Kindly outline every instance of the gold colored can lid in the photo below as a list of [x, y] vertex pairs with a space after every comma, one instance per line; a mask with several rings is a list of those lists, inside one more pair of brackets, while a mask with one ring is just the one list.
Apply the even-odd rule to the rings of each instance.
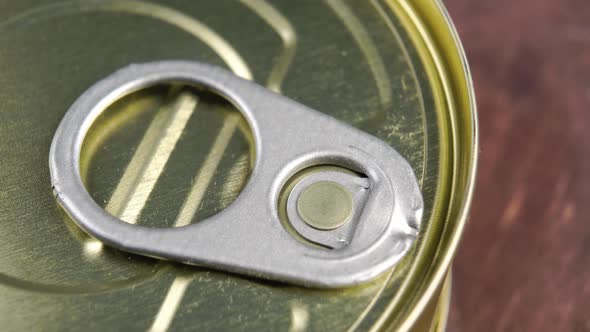
[[[0, 231], [0, 318], [6, 330], [103, 330], [108, 329], [165, 331], [188, 330], [365, 330], [391, 328], [433, 327], [433, 313], [465, 220], [474, 175], [476, 147], [475, 109], [468, 71], [452, 27], [439, 1], [311, 1], [108, 1], [16, 1], [0, 3]], [[329, 291], [302, 288], [131, 255], [110, 248], [82, 232], [56, 203], [52, 193], [47, 159], [52, 138], [67, 109], [87, 88], [110, 73], [129, 64], [167, 59], [197, 60], [220, 66], [375, 136], [395, 148], [409, 162], [421, 185], [425, 208], [417, 244], [398, 267], [361, 286]], [[82, 147], [81, 166], [86, 187], [94, 200], [106, 210], [128, 222], [149, 227], [179, 227], [206, 219], [230, 205], [246, 184], [255, 162], [249, 124], [229, 102], [214, 94], [173, 82], [136, 91], [111, 105], [92, 125]], [[344, 222], [355, 208], [342, 188], [320, 183], [300, 198], [299, 212], [312, 226], [329, 228]], [[330, 215], [327, 223], [318, 222], [317, 215]], [[325, 201], [318, 210], [310, 202]]]

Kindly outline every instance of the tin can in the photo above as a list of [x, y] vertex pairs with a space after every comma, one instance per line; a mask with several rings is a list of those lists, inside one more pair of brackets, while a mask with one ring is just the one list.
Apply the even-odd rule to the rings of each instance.
[[[376, 0], [370, 1], [200, 1], [77, 0], [71, 1], [5, 1], [0, 4], [0, 246], [0, 324], [6, 330], [236, 330], [391, 330], [444, 331], [450, 298], [450, 266], [465, 223], [474, 181], [477, 150], [477, 129], [473, 88], [463, 51], [443, 5], [437, 1]], [[47, 158], [53, 134], [67, 109], [91, 84], [126, 64], [166, 59], [196, 60], [215, 64], [350, 124], [394, 146], [411, 165], [421, 185], [425, 206], [419, 237], [410, 253], [393, 269], [367, 284], [339, 290], [309, 289], [131, 255], [107, 247], [83, 233], [56, 203], [51, 191]], [[87, 190], [103, 208], [127, 222], [162, 227], [173, 227], [198, 222], [228, 206], [242, 190], [252, 169], [254, 156], [248, 125], [233, 106], [217, 95], [173, 84], [162, 84], [130, 94], [112, 105], [93, 125], [82, 149], [81, 166]]]

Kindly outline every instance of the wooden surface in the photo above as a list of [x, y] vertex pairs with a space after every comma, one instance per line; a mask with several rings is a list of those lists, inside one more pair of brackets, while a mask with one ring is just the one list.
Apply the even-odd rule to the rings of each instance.
[[501, 0], [495, 1], [445, 0], [447, 7], [461, 36], [473, 74], [479, 110], [480, 138], [480, 164], [476, 191], [470, 220], [453, 268], [453, 295], [449, 331], [590, 331], [590, 0]]

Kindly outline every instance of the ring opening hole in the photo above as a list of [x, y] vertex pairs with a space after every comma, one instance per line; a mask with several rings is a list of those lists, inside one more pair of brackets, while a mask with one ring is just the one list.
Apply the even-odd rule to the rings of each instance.
[[224, 98], [208, 90], [181, 83], [163, 83], [148, 87], [124, 96], [109, 106], [93, 123], [83, 143], [81, 155], [81, 173], [86, 188], [95, 201], [109, 213], [129, 223], [158, 227], [178, 227], [197, 222], [219, 212], [233, 202], [245, 185], [251, 173], [255, 156], [252, 134], [247, 122], [237, 108]]

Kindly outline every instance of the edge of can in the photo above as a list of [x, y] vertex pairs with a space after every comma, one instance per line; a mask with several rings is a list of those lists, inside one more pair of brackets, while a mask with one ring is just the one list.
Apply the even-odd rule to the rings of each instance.
[[[433, 257], [419, 283], [415, 277], [419, 276], [417, 269], [413, 267], [398, 293], [384, 310], [380, 318], [373, 326], [373, 330], [394, 329], [404, 331], [414, 330], [418, 322], [425, 319], [432, 320], [432, 317], [425, 317], [425, 311], [432, 301], [436, 301], [443, 287], [459, 244], [468, 216], [473, 195], [477, 170], [478, 140], [478, 129], [477, 110], [473, 83], [466, 56], [457, 32], [444, 5], [441, 0], [420, 1], [402, 0], [387, 0], [388, 4], [407, 30], [410, 40], [416, 44], [419, 57], [423, 63], [435, 94], [438, 90], [437, 106], [450, 117], [450, 144], [453, 167], [450, 171], [453, 175], [449, 184], [450, 192], [446, 214], [441, 216], [445, 224]], [[401, 297], [408, 308], [404, 315], [397, 315], [395, 305]], [[462, 174], [458, 175], [458, 168]]]

